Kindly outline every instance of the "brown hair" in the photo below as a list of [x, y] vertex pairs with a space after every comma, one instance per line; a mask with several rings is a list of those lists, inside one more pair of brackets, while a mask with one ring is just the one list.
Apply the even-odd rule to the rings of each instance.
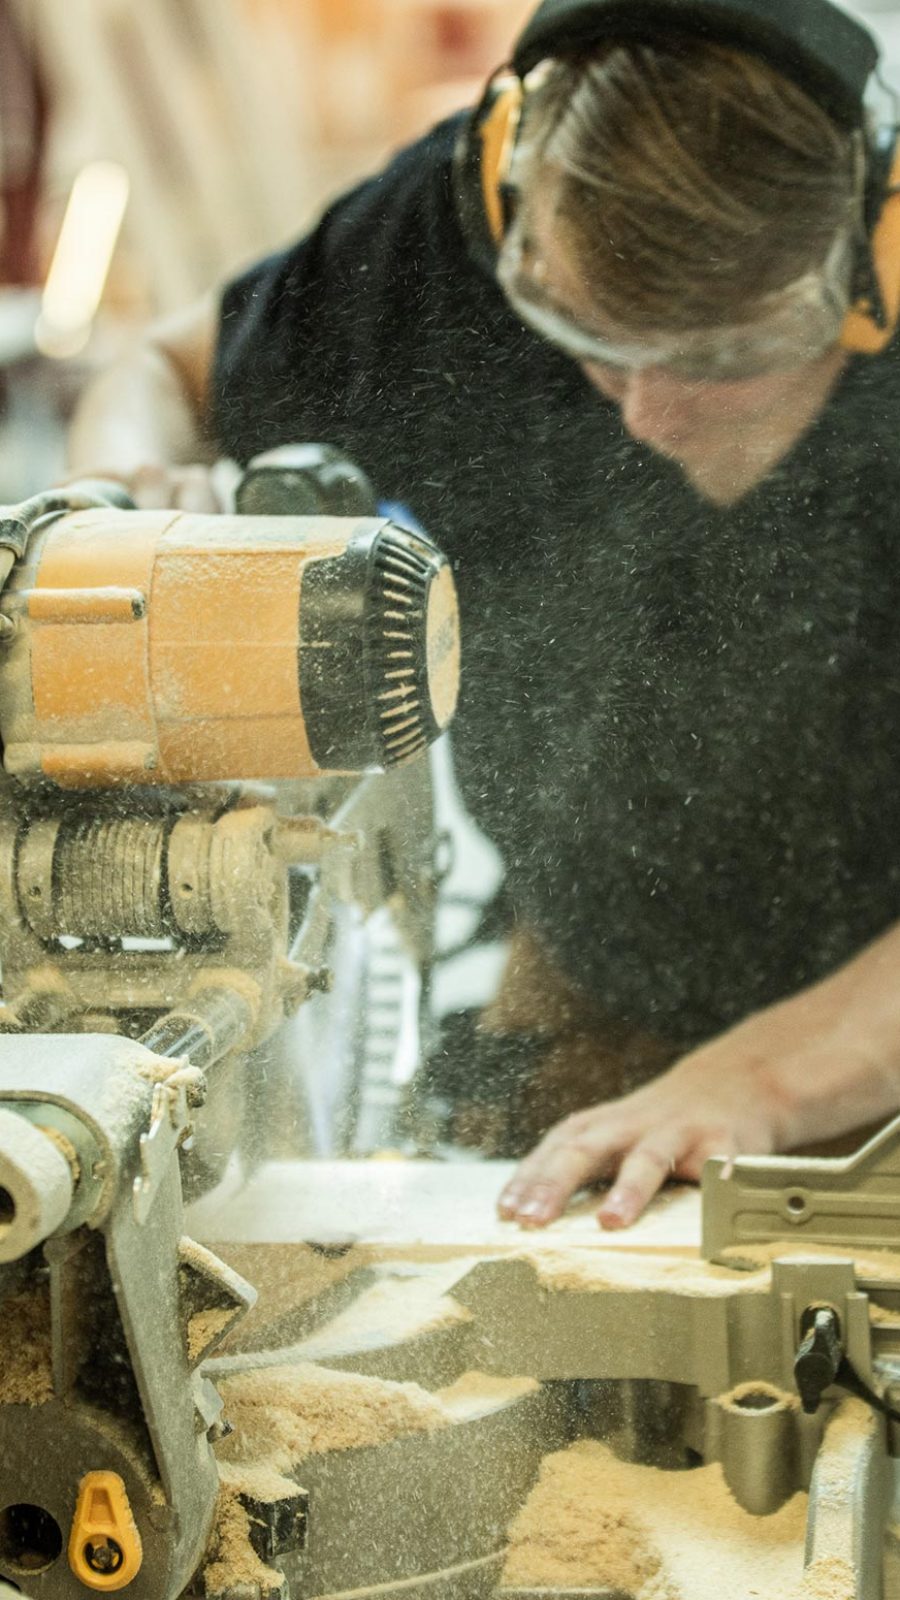
[[765, 63], [726, 46], [667, 37], [657, 44], [614, 44], [584, 60], [555, 62], [528, 95], [523, 144], [523, 196], [542, 174], [556, 180], [556, 217], [568, 229], [580, 268], [590, 280], [596, 302], [616, 323], [677, 329], [747, 320], [760, 296], [779, 289], [823, 263], [841, 226], [861, 229], [860, 136], [840, 129], [806, 93]]

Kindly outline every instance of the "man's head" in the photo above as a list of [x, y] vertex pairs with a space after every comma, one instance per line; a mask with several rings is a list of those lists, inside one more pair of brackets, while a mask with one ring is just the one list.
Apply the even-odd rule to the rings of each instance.
[[580, 58], [548, 64], [527, 94], [525, 120], [512, 175], [517, 197], [515, 217], [500, 254], [499, 279], [524, 318], [581, 362], [592, 381], [620, 404], [626, 424], [637, 436], [680, 461], [701, 489], [704, 450], [720, 454], [726, 414], [742, 432], [737, 455], [755, 452], [751, 430], [803, 413], [797, 394], [823, 365], [835, 368], [837, 342], [850, 299], [854, 262], [863, 238], [863, 148], [861, 132], [840, 126], [801, 88], [764, 61], [727, 46], [669, 33], [654, 43], [609, 43]]

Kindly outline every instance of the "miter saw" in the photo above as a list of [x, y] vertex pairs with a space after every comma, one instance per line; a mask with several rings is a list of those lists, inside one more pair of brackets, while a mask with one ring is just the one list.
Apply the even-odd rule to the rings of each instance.
[[[370, 1596], [375, 1600], [704, 1600], [900, 1600], [895, 1510], [900, 1353], [900, 1123], [843, 1161], [743, 1158], [705, 1170], [702, 1248], [654, 1254], [652, 1229], [634, 1252], [563, 1224], [533, 1237], [490, 1219], [501, 1177], [486, 1163], [290, 1161], [262, 1046], [289, 1012], [317, 1005], [337, 959], [335, 907], [391, 905], [410, 947], [427, 962], [434, 883], [422, 763], [406, 766], [452, 715], [458, 649], [452, 579], [427, 539], [372, 516], [330, 457], [296, 481], [320, 486], [336, 470], [345, 518], [270, 516], [268, 503], [290, 512], [294, 463], [281, 457], [252, 474], [238, 515], [218, 519], [132, 510], [113, 489], [84, 486], [7, 511], [0, 526], [0, 722], [6, 774], [0, 786], [3, 1005], [0, 1019], [0, 1585], [40, 1600], [120, 1591], [136, 1600], [310, 1600]], [[698, 1538], [712, 1479], [717, 1472], [752, 1553], [747, 1581], [692, 1585], [667, 1575], [640, 1497], [695, 1483]], [[615, 1487], [620, 1467], [633, 1487], [612, 1518], [601, 1497], [583, 1499], [579, 1564], [564, 1549], [579, 1475]], [[789, 1566], [753, 1567], [754, 1529], [771, 1556], [773, 1526]], [[254, 1161], [228, 1161], [255, 1122]], [[397, 762], [403, 770], [353, 778], [346, 773]]]
[[[87, 483], [44, 494], [0, 512], [0, 967], [0, 1578], [36, 1597], [126, 1590], [134, 1596], [177, 1596], [194, 1576], [207, 1542], [219, 1484], [212, 1445], [224, 1427], [220, 1401], [201, 1364], [255, 1298], [250, 1285], [184, 1236], [182, 1182], [198, 1193], [218, 1179], [249, 1124], [278, 1115], [256, 1077], [262, 1048], [286, 1019], [332, 983], [336, 908], [388, 906], [415, 957], [427, 962], [434, 884], [426, 763], [414, 763], [453, 715], [458, 679], [457, 609], [451, 571], [430, 540], [374, 513], [366, 483], [327, 450], [257, 462], [241, 483], [233, 516], [136, 510], [117, 485]], [[278, 1526], [304, 1518], [300, 1494], [277, 1506]]]

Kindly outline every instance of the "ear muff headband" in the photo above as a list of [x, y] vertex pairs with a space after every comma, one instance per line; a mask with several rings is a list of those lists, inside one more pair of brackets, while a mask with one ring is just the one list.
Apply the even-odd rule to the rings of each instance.
[[487, 227], [496, 249], [500, 249], [507, 227], [507, 207], [504, 198], [516, 145], [524, 98], [523, 85], [517, 76], [506, 73], [493, 81], [491, 99], [479, 125], [481, 186]]
[[866, 295], [849, 311], [842, 330], [841, 345], [850, 352], [876, 356], [886, 349], [895, 336], [900, 319], [900, 139], [896, 139], [892, 153], [885, 199], [870, 237], [870, 249], [874, 291], [880, 299], [880, 307], [873, 303], [874, 296]]
[[837, 122], [850, 127], [860, 126], [865, 86], [880, 57], [877, 45], [867, 29], [828, 0], [543, 0], [514, 47], [512, 66], [521, 79], [542, 59], [595, 46], [607, 40], [643, 40], [651, 44], [663, 29], [729, 44], [761, 57], [808, 92]]
[[[456, 155], [456, 184], [460, 219], [473, 256], [492, 273], [507, 227], [509, 175], [522, 113], [525, 75], [543, 59], [614, 39], [647, 37], [663, 26], [734, 44], [759, 55], [806, 90], [841, 124], [853, 128], [863, 125], [863, 90], [878, 61], [878, 49], [869, 32], [825, 0], [688, 0], [544, 0], [514, 49], [512, 68], [495, 75], [466, 129]], [[841, 336], [841, 346], [852, 352], [875, 356], [888, 347], [900, 323], [900, 139], [891, 156], [886, 198], [871, 234], [873, 295], [862, 298], [848, 313]]]

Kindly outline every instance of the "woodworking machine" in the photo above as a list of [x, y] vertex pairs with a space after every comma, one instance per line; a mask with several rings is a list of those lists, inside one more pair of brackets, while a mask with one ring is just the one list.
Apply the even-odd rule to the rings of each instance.
[[[255, 1297], [249, 1285], [184, 1236], [183, 1195], [215, 1184], [236, 1150], [259, 1144], [278, 1116], [265, 1052], [282, 1023], [332, 985], [338, 911], [386, 908], [417, 962], [427, 965], [435, 882], [425, 749], [453, 716], [460, 665], [455, 590], [448, 565], [427, 538], [375, 515], [362, 482], [320, 459], [254, 464], [231, 516], [137, 511], [117, 486], [83, 483], [0, 512], [0, 969], [0, 1577], [35, 1597], [127, 1589], [134, 1597], [180, 1595], [201, 1563], [219, 1487], [213, 1444], [225, 1423], [202, 1362]], [[269, 515], [266, 492], [282, 514], [313, 485], [345, 514]]]
[[[252, 473], [240, 514], [215, 519], [129, 509], [115, 491], [87, 485], [7, 510], [0, 524], [0, 726], [6, 770], [0, 788], [0, 1585], [38, 1600], [76, 1600], [118, 1590], [135, 1600], [363, 1600], [587, 1600], [704, 1600], [663, 1573], [633, 1495], [634, 1582], [614, 1563], [603, 1499], [585, 1503], [578, 1541], [591, 1575], [565, 1567], [568, 1505], [555, 1504], [542, 1474], [588, 1442], [610, 1471], [646, 1468], [657, 1500], [706, 1468], [771, 1556], [775, 1525], [792, 1578], [772, 1578], [762, 1557], [745, 1584], [703, 1590], [721, 1600], [900, 1600], [894, 1509], [900, 1397], [900, 1122], [843, 1161], [766, 1159], [707, 1164], [701, 1237], [673, 1256], [648, 1245], [613, 1249], [596, 1230], [525, 1235], [491, 1217], [500, 1175], [463, 1161], [305, 1162], [293, 1160], [268, 1049], [286, 1015], [321, 1002], [340, 960], [339, 909], [390, 907], [416, 960], [427, 966], [436, 883], [423, 751], [452, 715], [459, 666], [453, 580], [423, 537], [366, 514], [352, 474], [341, 479], [344, 518], [292, 516], [291, 461]], [[535, 1504], [531, 1555], [519, 1520]], [[460, 1223], [481, 1195], [475, 1236]]]

